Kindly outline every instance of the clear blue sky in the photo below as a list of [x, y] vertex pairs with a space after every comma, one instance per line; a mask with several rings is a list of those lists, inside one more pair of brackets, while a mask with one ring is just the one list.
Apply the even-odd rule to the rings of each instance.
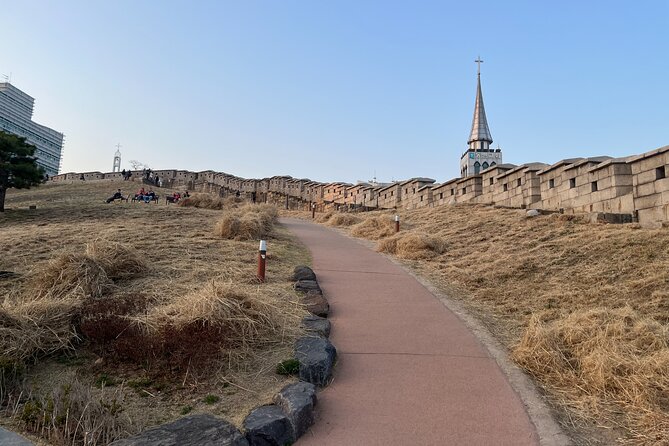
[[469, 135], [475, 98], [476, 56], [481, 55], [484, 100], [494, 144], [502, 147], [505, 163], [550, 162], [573, 156], [626, 156], [669, 145], [669, 1], [450, 2], [442, 1], [156, 1], [62, 1], [0, 0], [0, 73], [12, 73], [13, 84], [36, 98], [35, 120], [66, 134], [63, 171], [110, 170], [116, 143], [121, 142], [124, 168], [132, 158], [156, 168], [211, 169], [246, 177], [259, 177], [283, 174], [320, 180], [368, 180], [376, 173], [381, 182], [424, 175], [442, 181], [458, 176], [458, 161]]

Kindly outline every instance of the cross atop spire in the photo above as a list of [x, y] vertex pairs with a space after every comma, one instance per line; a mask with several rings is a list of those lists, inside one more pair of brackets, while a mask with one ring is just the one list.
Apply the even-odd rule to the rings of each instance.
[[484, 62], [483, 59], [482, 61], [479, 55], [478, 57], [475, 61], [476, 64], [477, 62], [477, 75], [480, 76], [480, 64]]
[[468, 142], [470, 149], [488, 149], [490, 144], [493, 142], [488, 125], [483, 102], [480, 77], [480, 64], [483, 62], [479, 56], [476, 61], [478, 68], [478, 78], [476, 96], [475, 107], [470, 136]]

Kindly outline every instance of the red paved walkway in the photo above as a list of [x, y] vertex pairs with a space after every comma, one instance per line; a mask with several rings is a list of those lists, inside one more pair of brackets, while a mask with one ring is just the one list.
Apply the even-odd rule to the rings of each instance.
[[510, 386], [495, 361], [458, 318], [424, 287], [397, 265], [360, 243], [337, 232], [306, 221], [283, 219], [283, 223], [305, 243], [313, 255], [313, 266], [323, 290], [331, 305], [332, 341], [339, 354], [332, 385], [319, 393], [319, 418], [312, 430], [299, 441], [299, 445], [469, 445], [537, 445], [538, 437], [521, 401]]

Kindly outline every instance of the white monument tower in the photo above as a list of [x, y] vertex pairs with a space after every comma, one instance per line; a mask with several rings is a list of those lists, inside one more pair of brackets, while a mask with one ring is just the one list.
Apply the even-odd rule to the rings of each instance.
[[112, 172], [120, 172], [121, 170], [121, 158], [120, 147], [121, 147], [120, 143], [116, 145], [117, 149], [117, 150], [114, 157], [113, 163], [113, 167]]
[[460, 163], [461, 176], [465, 177], [478, 174], [482, 171], [495, 165], [502, 163], [502, 154], [500, 149], [491, 149], [490, 145], [493, 141], [488, 125], [482, 95], [480, 75], [480, 65], [483, 61], [479, 58], [475, 61], [478, 66], [477, 75], [478, 79], [477, 86], [476, 100], [471, 132], [468, 141], [469, 149], [462, 155]]

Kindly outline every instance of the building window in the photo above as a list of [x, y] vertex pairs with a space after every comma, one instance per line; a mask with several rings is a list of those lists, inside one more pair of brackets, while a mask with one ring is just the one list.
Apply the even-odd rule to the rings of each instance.
[[666, 177], [666, 171], [665, 166], [661, 166], [661, 167], [656, 168], [656, 180], [663, 179]]
[[591, 190], [592, 192], [596, 192], [598, 189], [597, 181], [595, 181], [591, 183]]
[[416, 190], [415, 188], [412, 188], [412, 193], [415, 194]]
[[489, 168], [489, 165], [487, 161], [485, 161], [482, 165], [482, 169], [485, 170]]
[[494, 183], [494, 178], [490, 178], [489, 183], [491, 185], [495, 184]]
[[549, 179], [549, 189], [550, 189], [554, 188], [554, 179]]
[[570, 188], [575, 188], [576, 186], [576, 180], [575, 178], [571, 178], [569, 181]]
[[391, 191], [391, 197], [394, 196], [394, 191]]
[[508, 184], [506, 183], [504, 184], [503, 185], [503, 191], [508, 191]]
[[440, 199], [443, 199], [443, 193], [440, 193], [439, 196]]
[[423, 201], [423, 197], [421, 194], [420, 199], [421, 203]]
[[451, 195], [454, 195], [455, 194], [455, 190], [453, 187], [451, 190]]
[[462, 193], [463, 195], [466, 194], [466, 187], [465, 187], [462, 189]]
[[521, 185], [521, 179], [518, 179], [517, 182], [517, 186], [520, 187]]
[[481, 169], [481, 165], [477, 160], [474, 164], [474, 172], [475, 174], [479, 174]]

